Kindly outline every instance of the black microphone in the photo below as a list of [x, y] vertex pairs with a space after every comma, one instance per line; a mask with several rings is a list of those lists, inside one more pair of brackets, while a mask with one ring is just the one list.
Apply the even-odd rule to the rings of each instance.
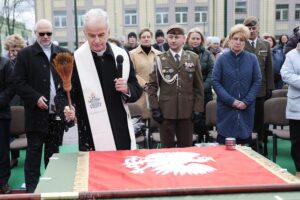
[[122, 78], [122, 71], [123, 63], [124, 59], [122, 55], [118, 55], [116, 58], [117, 64], [117, 76], [118, 78]]

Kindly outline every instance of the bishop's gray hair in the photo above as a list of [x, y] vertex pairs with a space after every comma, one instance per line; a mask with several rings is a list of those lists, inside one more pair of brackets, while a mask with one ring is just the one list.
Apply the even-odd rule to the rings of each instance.
[[109, 18], [108, 20], [107, 12], [102, 9], [91, 9], [87, 12], [86, 12], [83, 18], [83, 26], [85, 27], [87, 23], [91, 20], [99, 18], [98, 19], [104, 20], [108, 28], [109, 22]]

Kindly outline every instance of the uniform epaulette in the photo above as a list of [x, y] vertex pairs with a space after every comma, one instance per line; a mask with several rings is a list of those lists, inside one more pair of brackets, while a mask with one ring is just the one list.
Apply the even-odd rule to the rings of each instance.
[[167, 52], [160, 52], [156, 55], [159, 56], [161, 56], [165, 54], [167, 54]]

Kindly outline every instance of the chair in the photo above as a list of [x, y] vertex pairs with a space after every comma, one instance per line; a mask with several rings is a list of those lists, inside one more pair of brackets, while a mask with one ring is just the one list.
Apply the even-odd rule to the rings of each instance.
[[[288, 89], [286, 88], [284, 89], [277, 89], [272, 91], [272, 97], [270, 98], [283, 97], [287, 97], [287, 95]], [[274, 124], [273, 128], [275, 129], [276, 127]], [[268, 134], [267, 136], [272, 136], [272, 134], [270, 135]], [[284, 128], [282, 127], [281, 127], [282, 129]]]
[[272, 98], [267, 100], [264, 104], [264, 123], [267, 125], [272, 125], [273, 128], [269, 128], [269, 130], [272, 134], [273, 142], [273, 161], [276, 162], [277, 150], [277, 138], [285, 139], [289, 139], [290, 138], [290, 134], [289, 130], [284, 129], [281, 127], [288, 126], [290, 122], [286, 119], [285, 114], [286, 107], [287, 103], [287, 97], [275, 97], [277, 98]]
[[[209, 127], [213, 127], [213, 130], [209, 130], [209, 137], [214, 141], [216, 141], [218, 133], [216, 129], [217, 121], [217, 101], [215, 100], [210, 100], [206, 105], [206, 126]], [[258, 137], [257, 133], [252, 133], [252, 140], [255, 140], [256, 142], [256, 147], [258, 150]]]
[[210, 101], [206, 104], [206, 120], [205, 122], [207, 127], [213, 127], [213, 130], [209, 130], [209, 137], [213, 140], [215, 141], [217, 137], [217, 133], [218, 134], [216, 130], [217, 120], [217, 103], [215, 99]]
[[135, 132], [140, 132], [141, 134], [136, 135], [136, 143], [140, 145], [145, 148], [149, 148], [148, 139], [146, 128], [146, 122], [142, 117], [143, 112], [141, 107], [137, 104], [133, 103], [129, 103], [128, 106], [132, 119], [134, 118], [138, 119], [136, 121], [132, 120], [134, 122], [133, 127], [134, 125]]
[[272, 97], [270, 98], [283, 97], [287, 97], [287, 95], [288, 89], [276, 89], [278, 90], [273, 90], [272, 93]]
[[10, 144], [10, 149], [12, 150], [16, 150], [25, 149], [27, 146], [27, 141], [25, 129], [25, 111], [23, 106], [11, 106], [11, 117], [10, 132], [11, 136], [15, 136], [16, 137]]
[[[149, 147], [152, 148], [160, 148], [160, 137], [159, 126], [158, 122], [156, 122], [151, 116], [149, 126]], [[194, 134], [193, 135], [193, 143], [196, 143], [198, 140], [198, 135]], [[175, 143], [177, 140], [176, 135], [175, 137]]]

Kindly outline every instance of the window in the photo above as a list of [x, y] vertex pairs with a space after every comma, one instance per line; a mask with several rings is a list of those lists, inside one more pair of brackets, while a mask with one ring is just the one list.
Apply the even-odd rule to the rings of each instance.
[[245, 19], [235, 19], [235, 24], [243, 24], [244, 20]]
[[300, 20], [300, 4], [296, 4], [295, 11], [295, 20]]
[[188, 8], [186, 7], [179, 7], [175, 8], [176, 23], [183, 24], [187, 23], [187, 16]]
[[207, 23], [208, 19], [207, 20], [208, 16], [208, 8], [206, 7], [195, 7], [195, 22], [198, 23]]
[[169, 9], [167, 8], [156, 8], [156, 24], [168, 24], [168, 15]]
[[235, 5], [235, 13], [240, 14], [247, 14], [247, 2], [244, 0], [236, 0]]
[[62, 28], [66, 27], [67, 23], [66, 11], [55, 11], [53, 12], [54, 18], [54, 27], [58, 28]]
[[281, 21], [288, 20], [288, 4], [280, 4], [276, 5], [276, 20]]
[[59, 46], [64, 48], [68, 48], [68, 42], [59, 42]]
[[77, 11], [77, 23], [78, 27], [83, 27], [83, 19], [85, 12], [86, 11]]
[[127, 9], [129, 10], [125, 10], [125, 25], [136, 25], [137, 23], [137, 13], [136, 9]]

